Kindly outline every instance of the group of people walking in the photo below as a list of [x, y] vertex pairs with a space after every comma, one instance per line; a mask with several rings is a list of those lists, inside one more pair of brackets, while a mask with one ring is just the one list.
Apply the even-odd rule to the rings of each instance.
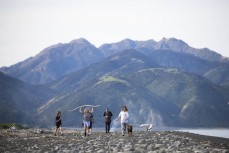
[[[93, 106], [91, 110], [88, 109], [90, 108], [85, 108], [83, 112], [81, 106], [79, 112], [83, 114], [83, 123], [82, 123], [84, 127], [84, 134], [85, 136], [91, 134], [92, 130], [92, 126], [94, 122], [93, 111], [94, 113], [94, 109]], [[129, 115], [128, 110], [126, 106], [123, 106], [121, 111], [119, 114], [117, 119], [116, 120], [121, 122], [122, 136], [123, 134], [123, 137], [126, 132], [127, 127], [128, 123]], [[108, 133], [110, 132], [110, 128], [112, 119], [111, 119], [113, 115], [109, 108], [106, 108], [105, 112], [103, 114], [105, 125], [105, 132]], [[61, 130], [62, 124], [62, 120], [61, 113], [62, 112], [58, 111], [56, 117], [56, 123], [55, 136], [57, 133], [59, 129], [61, 135], [63, 135], [62, 128]]]

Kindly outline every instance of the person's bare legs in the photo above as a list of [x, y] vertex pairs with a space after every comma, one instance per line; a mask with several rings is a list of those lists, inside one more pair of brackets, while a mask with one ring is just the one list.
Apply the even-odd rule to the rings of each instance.
[[54, 135], [56, 136], [59, 128], [56, 127], [55, 130], [55, 134]]
[[87, 134], [89, 134], [89, 127], [87, 125]]
[[63, 134], [61, 126], [59, 127], [60, 133], [62, 136]]
[[84, 130], [84, 134], [86, 137], [87, 133], [86, 130], [87, 132], [87, 126], [85, 126]]

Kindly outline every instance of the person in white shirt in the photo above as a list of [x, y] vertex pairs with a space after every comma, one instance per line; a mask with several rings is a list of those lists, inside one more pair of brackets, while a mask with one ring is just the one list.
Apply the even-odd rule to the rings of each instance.
[[128, 110], [126, 106], [123, 106], [122, 109], [122, 111], [120, 112], [117, 120], [120, 120], [121, 122], [122, 135], [124, 136], [125, 135], [128, 123], [129, 115]]

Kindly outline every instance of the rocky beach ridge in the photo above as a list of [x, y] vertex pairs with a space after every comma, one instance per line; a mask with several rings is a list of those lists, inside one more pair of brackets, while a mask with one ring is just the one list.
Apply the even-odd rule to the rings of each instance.
[[12, 130], [0, 129], [0, 152], [78, 152], [76, 153], [93, 152], [103, 153], [108, 152], [132, 152], [136, 153], [147, 152], [153, 152], [157, 153], [168, 152], [197, 152], [195, 153], [202, 152], [223, 153], [229, 152], [229, 139], [216, 137], [206, 136], [186, 132], [170, 131], [134, 131], [132, 137], [130, 137], [126, 134], [124, 137], [120, 132], [113, 132], [109, 133], [101, 132], [95, 132], [85, 137], [82, 130], [74, 130], [64, 129], [64, 135], [54, 136], [54, 129], [28, 129]]

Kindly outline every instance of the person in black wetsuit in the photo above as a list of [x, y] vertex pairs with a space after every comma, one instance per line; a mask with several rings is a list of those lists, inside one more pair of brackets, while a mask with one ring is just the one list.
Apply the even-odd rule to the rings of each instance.
[[55, 134], [54, 134], [56, 137], [58, 130], [59, 130], [61, 134], [62, 135], [63, 135], [61, 127], [62, 127], [62, 120], [61, 111], [58, 111], [56, 117], [55, 121], [56, 127]]
[[113, 116], [111, 112], [110, 110], [109, 112], [109, 108], [106, 108], [106, 110], [103, 115], [104, 117], [105, 125], [105, 129], [106, 133], [109, 133], [110, 131], [111, 117]]

